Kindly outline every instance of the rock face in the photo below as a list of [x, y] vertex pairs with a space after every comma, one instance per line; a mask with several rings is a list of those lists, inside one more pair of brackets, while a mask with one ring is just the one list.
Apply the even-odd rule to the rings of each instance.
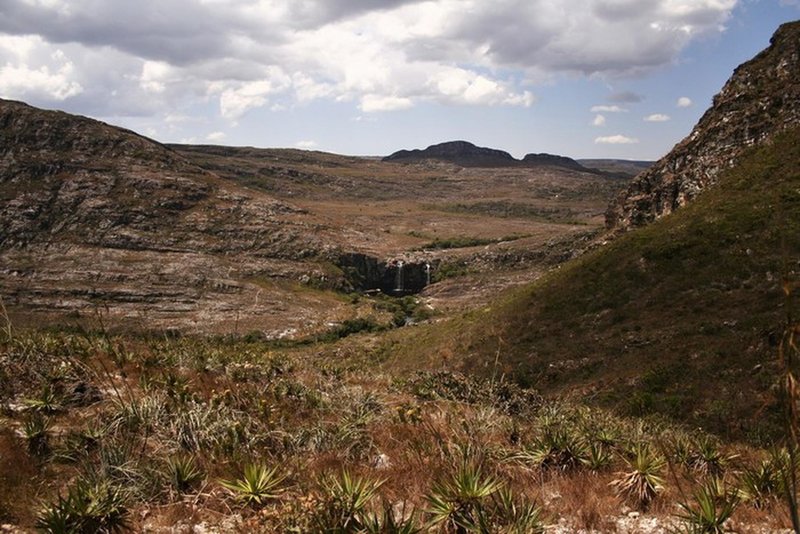
[[337, 262], [351, 286], [351, 290], [364, 291], [379, 290], [386, 294], [394, 296], [402, 296], [418, 293], [431, 283], [431, 276], [435, 268], [433, 263], [417, 260], [405, 260], [397, 259], [382, 261], [374, 257], [359, 253], [349, 253], [341, 256]]
[[628, 188], [610, 206], [606, 215], [606, 226], [610, 231], [619, 232], [643, 225], [671, 212], [690, 201], [703, 190], [715, 184], [719, 173], [733, 166], [747, 148], [767, 142], [777, 133], [800, 124], [800, 21], [782, 25], [772, 37], [770, 46], [751, 60], [738, 67], [689, 136], [674, 147], [672, 151], [652, 167], [635, 178]]

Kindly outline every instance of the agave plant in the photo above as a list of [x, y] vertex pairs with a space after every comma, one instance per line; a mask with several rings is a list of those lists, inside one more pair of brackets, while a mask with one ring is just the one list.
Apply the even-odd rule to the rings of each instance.
[[315, 518], [318, 529], [323, 532], [338, 533], [360, 532], [367, 529], [367, 523], [375, 524], [367, 513], [367, 507], [385, 481], [377, 479], [354, 477], [345, 469], [338, 477], [328, 476], [322, 479], [320, 483], [325, 496], [324, 504]]
[[684, 503], [678, 503], [684, 512], [678, 516], [684, 520], [687, 532], [691, 534], [720, 534], [726, 531], [725, 524], [732, 515], [739, 503], [738, 492], [725, 486], [721, 479], [715, 477], [708, 480], [694, 492], [695, 506]]
[[183, 492], [189, 489], [203, 477], [202, 471], [197, 467], [194, 457], [185, 455], [178, 455], [167, 460], [167, 469], [171, 485], [179, 492]]
[[587, 455], [586, 445], [575, 433], [566, 428], [558, 426], [546, 429], [542, 436], [535, 441], [533, 446], [516, 455], [515, 458], [529, 464], [532, 464], [543, 469], [550, 469], [567, 470], [581, 465], [583, 458]]
[[61, 403], [58, 397], [49, 384], [45, 384], [42, 389], [38, 397], [27, 399], [23, 402], [27, 407], [38, 412], [49, 414], [53, 414], [61, 410]]
[[279, 497], [284, 490], [282, 484], [287, 477], [279, 473], [277, 467], [269, 468], [262, 464], [249, 464], [244, 468], [241, 478], [229, 480], [221, 480], [220, 484], [232, 493], [236, 499], [248, 505], [263, 505], [268, 501]]
[[419, 534], [423, 531], [418, 525], [414, 512], [406, 516], [403, 509], [398, 515], [391, 505], [385, 505], [381, 514], [372, 514], [366, 517], [363, 523], [362, 533], [367, 534]]
[[35, 412], [22, 423], [22, 431], [28, 442], [28, 448], [31, 453], [39, 455], [45, 454], [50, 450], [49, 445], [49, 433], [51, 426], [51, 422], [49, 418], [42, 415], [38, 412]]
[[582, 464], [586, 466], [590, 471], [595, 472], [601, 471], [606, 468], [611, 464], [612, 458], [611, 454], [606, 447], [608, 447], [600, 442], [591, 441], [586, 445], [584, 454], [580, 459]]
[[37, 528], [43, 532], [56, 534], [71, 533], [113, 533], [128, 530], [127, 518], [126, 497], [122, 490], [106, 483], [93, 483], [80, 479], [68, 492], [66, 496], [59, 496], [56, 502], [45, 507], [40, 513], [37, 520]]
[[726, 467], [737, 456], [724, 454], [719, 445], [709, 437], [705, 436], [697, 440], [694, 449], [689, 457], [689, 465], [695, 470], [703, 475], [719, 476], [723, 473]]
[[739, 492], [742, 500], [749, 502], [752, 506], [758, 509], [764, 508], [768, 502], [780, 494], [780, 481], [781, 477], [778, 465], [773, 460], [763, 460], [757, 467], [745, 467], [739, 477]]
[[634, 501], [642, 508], [646, 508], [656, 496], [664, 488], [664, 480], [661, 473], [667, 462], [647, 444], [637, 444], [632, 452], [632, 457], [626, 459], [629, 470], [619, 473], [620, 477], [611, 482], [618, 492]]
[[480, 464], [468, 461], [464, 461], [458, 469], [446, 480], [436, 483], [426, 498], [429, 505], [428, 511], [431, 516], [431, 526], [440, 525], [445, 529], [459, 534], [473, 530], [486, 521], [485, 514], [485, 500], [502, 488], [502, 483], [493, 477], [484, 475]]
[[481, 532], [501, 532], [505, 534], [543, 534], [545, 529], [542, 517], [541, 509], [531, 502], [520, 502], [509, 488], [502, 487], [492, 496], [493, 502], [490, 515], [492, 524], [482, 526]]

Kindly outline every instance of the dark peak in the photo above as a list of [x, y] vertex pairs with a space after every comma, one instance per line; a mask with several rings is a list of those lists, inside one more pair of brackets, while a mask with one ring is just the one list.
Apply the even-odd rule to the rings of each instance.
[[432, 159], [445, 161], [466, 167], [490, 167], [515, 165], [519, 162], [508, 153], [504, 151], [483, 147], [479, 147], [467, 141], [458, 140], [432, 145], [423, 150], [401, 150], [386, 157], [382, 161], [411, 162]]
[[539, 154], [529, 153], [531, 154], [526, 154], [522, 160], [522, 163], [527, 166], [555, 166], [569, 168], [582, 171], [589, 171], [589, 170], [573, 159], [565, 156], [556, 155], [545, 153], [537, 153]]
[[769, 142], [776, 134], [800, 125], [800, 41], [800, 21], [783, 24], [773, 35], [769, 47], [736, 69], [691, 133], [653, 166], [636, 177], [626, 190], [612, 204], [606, 214], [606, 226], [615, 233], [647, 224], [687, 204], [705, 189], [715, 186], [721, 173], [737, 164], [748, 148]]

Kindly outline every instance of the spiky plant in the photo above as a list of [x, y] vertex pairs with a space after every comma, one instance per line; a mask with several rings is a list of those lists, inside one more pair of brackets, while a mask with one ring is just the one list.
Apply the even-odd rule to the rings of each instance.
[[321, 479], [320, 483], [324, 496], [324, 503], [315, 518], [316, 527], [322, 532], [337, 533], [359, 532], [364, 530], [370, 519], [366, 509], [369, 504], [385, 481], [366, 477], [359, 477], [351, 475], [349, 471], [345, 470], [338, 476], [327, 476]]
[[28, 443], [28, 448], [31, 453], [39, 455], [45, 454], [50, 450], [49, 443], [49, 431], [51, 427], [51, 422], [49, 418], [44, 416], [40, 412], [35, 412], [23, 421], [22, 426], [22, 431]]
[[727, 531], [725, 524], [732, 515], [739, 503], [738, 491], [726, 487], [719, 478], [711, 478], [702, 484], [694, 493], [695, 504], [679, 503], [683, 513], [678, 516], [684, 521], [685, 530], [691, 534], [720, 534]]
[[61, 403], [59, 397], [49, 384], [45, 384], [37, 397], [26, 399], [24, 400], [24, 404], [31, 409], [46, 414], [53, 414], [61, 410]]
[[697, 440], [689, 457], [689, 464], [694, 470], [703, 475], [720, 476], [724, 471], [726, 467], [737, 456], [724, 454], [720, 446], [714, 440], [707, 436], [703, 436]]
[[692, 458], [692, 445], [689, 439], [682, 435], [679, 435], [671, 440], [669, 453], [671, 458], [678, 464], [683, 465], [690, 466]]
[[618, 492], [633, 501], [641, 508], [646, 508], [656, 496], [664, 488], [664, 480], [661, 475], [666, 463], [662, 456], [648, 445], [639, 443], [635, 446], [630, 457], [624, 458], [629, 470], [619, 473], [619, 477], [610, 483]]
[[247, 464], [244, 469], [240, 478], [220, 481], [221, 485], [232, 493], [235, 498], [247, 505], [264, 505], [267, 501], [278, 498], [285, 489], [282, 485], [287, 476], [280, 474], [277, 467], [270, 468], [263, 464]]
[[590, 471], [595, 472], [601, 471], [608, 467], [611, 464], [612, 458], [611, 454], [605, 445], [599, 442], [591, 441], [586, 445], [584, 454], [580, 459], [583, 465], [585, 465]]
[[126, 496], [123, 491], [106, 483], [93, 483], [80, 479], [68, 492], [66, 496], [59, 496], [56, 502], [44, 507], [37, 518], [37, 528], [43, 532], [57, 534], [68, 533], [72, 534], [109, 533], [122, 532], [129, 529], [127, 522]]
[[391, 505], [384, 505], [382, 512], [375, 514], [370, 514], [365, 518], [362, 531], [365, 534], [419, 534], [423, 531], [417, 524], [416, 516], [413, 512], [407, 516], [403, 510], [397, 514]]
[[197, 482], [203, 478], [203, 473], [197, 465], [193, 456], [183, 455], [178, 455], [168, 459], [167, 464], [167, 471], [172, 487], [179, 492], [184, 492], [188, 490]]
[[754, 467], [745, 467], [739, 476], [739, 490], [742, 500], [748, 502], [754, 507], [758, 509], [763, 508], [780, 493], [780, 472], [778, 466], [771, 460], [764, 460]]
[[447, 531], [459, 534], [468, 532], [477, 528], [482, 523], [486, 521], [485, 514], [485, 501], [502, 487], [502, 482], [490, 476], [484, 475], [481, 465], [475, 462], [464, 461], [451, 476], [434, 484], [431, 491], [426, 497], [429, 505], [428, 512], [431, 516], [431, 526], [439, 525]]
[[492, 497], [491, 518], [491, 525], [484, 525], [482, 532], [500, 532], [504, 534], [542, 534], [545, 530], [541, 509], [532, 502], [519, 500], [509, 488], [503, 486]]
[[555, 426], [546, 429], [540, 437], [534, 441], [533, 446], [516, 455], [516, 459], [543, 469], [551, 469], [566, 470], [580, 466], [587, 452], [585, 442], [569, 429], [563, 426]]

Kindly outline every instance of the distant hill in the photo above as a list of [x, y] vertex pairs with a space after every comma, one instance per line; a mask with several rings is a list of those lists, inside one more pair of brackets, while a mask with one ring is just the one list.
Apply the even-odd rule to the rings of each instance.
[[559, 167], [586, 172], [591, 172], [576, 161], [568, 157], [548, 154], [528, 154], [521, 160], [516, 159], [508, 153], [504, 151], [483, 147], [479, 147], [467, 141], [452, 141], [430, 146], [426, 149], [400, 150], [384, 158], [383, 161], [392, 162], [408, 163], [429, 160], [435, 160], [448, 162], [464, 167], [509, 167], [513, 166], [530, 167], [548, 166]]
[[780, 132], [800, 124], [800, 21], [782, 25], [772, 37], [770, 46], [751, 60], [738, 67], [688, 137], [675, 146], [671, 152], [634, 180], [612, 205], [606, 215], [606, 226], [615, 233], [646, 224], [683, 206], [693, 199], [702, 191], [716, 183], [720, 174], [735, 164], [749, 147], [763, 144]]
[[656, 162], [650, 161], [611, 159], [578, 159], [577, 162], [586, 168], [593, 169], [607, 173], [622, 176], [633, 177], [652, 166]]
[[465, 167], [499, 167], [516, 165], [518, 161], [505, 151], [477, 146], [467, 141], [452, 141], [430, 146], [423, 150], [416, 149], [412, 150], [400, 150], [384, 158], [383, 161], [392, 162], [413, 162], [428, 159], [432, 159], [450, 162]]
[[536, 167], [539, 166], [552, 166], [568, 168], [585, 172], [591, 171], [575, 160], [568, 157], [543, 153], [533, 154], [535, 153], [528, 153], [522, 160], [522, 164], [526, 166]]

